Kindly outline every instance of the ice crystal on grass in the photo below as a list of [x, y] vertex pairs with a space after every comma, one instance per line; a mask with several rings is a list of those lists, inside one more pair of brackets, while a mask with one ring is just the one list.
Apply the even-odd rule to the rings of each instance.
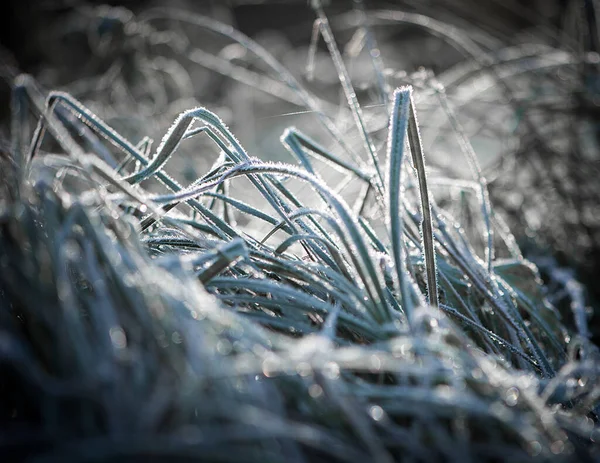
[[[176, 461], [520, 461], [597, 458], [600, 356], [590, 337], [580, 284], [551, 261], [538, 258], [539, 269], [552, 277], [545, 286], [536, 267], [523, 257], [507, 224], [492, 206], [482, 169], [446, 90], [452, 77], [420, 73], [393, 93], [371, 28], [379, 23], [409, 22], [437, 32], [473, 59], [478, 72], [495, 65], [482, 49], [482, 40], [419, 15], [397, 12], [366, 12], [360, 4], [363, 33], [353, 37], [352, 57], [365, 46], [373, 62], [377, 95], [390, 104], [387, 129], [378, 135], [362, 106], [322, 2], [312, 2], [317, 15], [315, 43], [321, 33], [330, 52], [348, 105], [337, 118], [265, 49], [233, 28], [202, 16], [161, 9], [135, 16], [123, 10], [84, 10], [104, 26], [122, 24], [124, 47], [167, 46], [176, 85], [183, 96], [191, 80], [176, 60], [195, 56], [200, 64], [239, 80], [244, 76], [277, 82], [272, 95], [301, 104], [313, 112], [329, 137], [318, 140], [298, 129], [287, 128], [280, 141], [298, 162], [273, 162], [246, 148], [214, 111], [192, 104], [171, 118], [155, 151], [150, 129], [138, 139], [129, 138], [68, 92], [50, 92], [45, 99], [32, 77], [22, 76], [13, 82], [11, 149], [3, 150], [0, 222], [0, 454], [17, 460], [108, 461], [134, 459]], [[460, 149], [451, 155], [465, 156], [475, 179], [459, 179], [449, 171], [431, 166], [419, 125], [433, 116], [416, 117], [420, 93], [447, 116]], [[206, 29], [236, 43], [255, 58], [254, 66], [242, 67], [224, 54], [199, 53], [175, 23]], [[185, 186], [173, 178], [191, 142], [197, 141], [213, 164]], [[153, 22], [169, 18], [176, 40], [169, 41]], [[568, 300], [572, 311], [561, 315], [553, 303]], [[148, 73], [145, 90], [161, 98]]]

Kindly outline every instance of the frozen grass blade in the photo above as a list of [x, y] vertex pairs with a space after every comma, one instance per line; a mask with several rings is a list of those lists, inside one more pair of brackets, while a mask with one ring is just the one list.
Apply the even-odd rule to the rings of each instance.
[[160, 18], [165, 17], [192, 24], [215, 32], [228, 37], [234, 40], [253, 53], [269, 66], [288, 87], [297, 93], [307, 107], [316, 114], [339, 145], [348, 153], [356, 159], [354, 152], [344, 140], [343, 136], [329, 117], [320, 108], [315, 98], [304, 89], [285, 67], [278, 62], [274, 57], [258, 44], [245, 35], [229, 26], [214, 19], [184, 11], [172, 9], [161, 9], [157, 8], [147, 11], [140, 19], [140, 23], [150, 22], [154, 18]]
[[385, 67], [381, 53], [369, 23], [370, 19], [365, 8], [364, 0], [357, 0], [356, 2], [357, 10], [361, 27], [364, 31], [365, 36], [364, 40], [372, 62], [376, 77], [381, 101], [386, 109], [387, 111], [390, 101], [389, 95], [391, 91], [385, 75]]
[[[599, 457], [593, 441], [599, 433], [600, 369], [580, 285], [553, 262], [537, 262], [548, 284], [543, 284], [536, 268], [525, 259], [507, 225], [484, 204], [482, 175], [477, 170], [476, 181], [451, 180], [442, 170], [428, 180], [411, 87], [395, 91], [388, 128], [385, 185], [355, 158], [334, 154], [328, 143], [289, 128], [281, 140], [301, 165], [274, 164], [251, 157], [220, 119], [204, 108], [172, 112], [179, 115], [151, 156], [153, 134], [138, 134], [134, 144], [67, 93], [55, 92], [45, 100], [30, 77], [21, 77], [15, 87], [10, 160], [22, 160], [22, 176], [2, 178], [2, 182], [17, 183], [19, 193], [0, 200], [0, 459], [81, 460], [316, 461], [550, 461], [560, 454], [566, 459]], [[358, 18], [362, 28], [400, 20], [446, 36], [467, 54], [478, 52], [485, 41], [419, 15], [375, 12]], [[168, 174], [197, 136], [206, 137], [220, 152], [212, 164], [184, 188]], [[300, 100], [304, 98], [282, 68], [257, 45], [227, 26], [174, 14], [173, 27], [182, 21], [216, 31], [252, 50]], [[147, 41], [167, 40], [149, 24], [158, 12], [138, 21], [124, 9], [85, 9], [105, 27], [146, 25]], [[464, 197], [466, 217], [501, 238], [487, 243], [485, 263], [476, 254], [472, 231], [454, 215], [453, 195]], [[170, 103], [165, 78], [142, 66], [141, 73], [155, 103]], [[345, 174], [338, 185], [329, 184], [313, 157]], [[314, 32], [337, 50], [330, 27], [319, 18]], [[28, 104], [39, 121], [33, 137], [28, 131]], [[57, 141], [61, 152], [45, 153], [45, 134]], [[192, 96], [184, 75], [175, 77], [183, 96]], [[190, 51], [177, 30], [170, 46]], [[219, 68], [223, 63], [207, 52], [200, 60]], [[381, 75], [369, 90], [378, 99], [382, 90]], [[186, 71], [157, 60], [156, 65], [179, 74]], [[356, 36], [369, 51], [369, 30]], [[336, 63], [339, 76], [348, 76], [343, 62]], [[155, 179], [167, 188], [154, 192]], [[110, 154], [117, 151], [119, 163], [110, 162]], [[240, 66], [219, 71], [238, 73]], [[349, 181], [364, 188], [347, 189]], [[248, 182], [255, 196], [245, 195]]]
[[339, 220], [345, 230], [342, 236], [346, 248], [350, 254], [361, 277], [369, 292], [378, 312], [375, 316], [381, 321], [389, 316], [384, 304], [385, 299], [377, 271], [370, 257], [361, 232], [347, 205], [321, 181], [310, 174], [291, 166], [272, 164], [246, 163], [234, 167], [225, 172], [219, 179], [191, 189], [187, 191], [154, 197], [154, 201], [160, 203], [166, 203], [182, 201], [195, 198], [205, 191], [228, 179], [248, 175], [277, 173], [291, 176], [307, 182], [326, 199], [329, 204], [339, 216]]
[[492, 274], [493, 269], [492, 264], [494, 258], [493, 235], [493, 230], [491, 224], [491, 217], [492, 213], [486, 181], [483, 175], [476, 155], [471, 144], [467, 138], [463, 129], [454, 112], [448, 102], [444, 87], [438, 81], [434, 81], [435, 89], [442, 107], [448, 116], [451, 123], [452, 127], [458, 138], [462, 151], [466, 157], [475, 179], [478, 183], [482, 214], [485, 226], [485, 234], [484, 239], [486, 246], [485, 260], [487, 264], [488, 273]]
[[413, 164], [417, 172], [421, 205], [421, 230], [427, 277], [427, 289], [428, 303], [434, 307], [438, 306], [437, 268], [436, 264], [435, 249], [431, 211], [431, 205], [427, 183], [427, 178], [424, 158], [414, 102], [412, 95], [412, 88], [407, 88], [407, 95], [410, 105], [407, 128], [408, 134], [408, 140], [410, 147], [412, 156]]
[[411, 101], [409, 87], [395, 90], [393, 97], [393, 103], [388, 132], [388, 144], [387, 148], [388, 172], [387, 192], [388, 196], [388, 218], [390, 230], [391, 245], [396, 277], [395, 285], [400, 293], [403, 306], [409, 320], [413, 311], [412, 300], [409, 295], [407, 285], [405, 280], [406, 270], [404, 246], [404, 232], [402, 222], [402, 206], [403, 202], [402, 191], [403, 187], [402, 176], [404, 156], [404, 148], [406, 144], [406, 135], [408, 124]]
[[371, 176], [366, 173], [358, 167], [353, 165], [329, 152], [308, 137], [291, 126], [282, 134], [281, 141], [292, 154], [295, 155], [305, 168], [311, 173], [315, 173], [309, 160], [305, 155], [303, 149], [333, 164], [354, 174], [359, 178], [367, 182], [371, 182]]
[[383, 196], [383, 178], [379, 164], [377, 153], [370, 136], [365, 125], [364, 118], [361, 108], [359, 104], [349, 76], [338, 48], [327, 18], [321, 4], [320, 0], [311, 2], [318, 16], [317, 22], [318, 26], [328, 48], [336, 68], [341, 85], [347, 99], [347, 102], [352, 112], [355, 122], [372, 165], [376, 172], [375, 185], [380, 196]]

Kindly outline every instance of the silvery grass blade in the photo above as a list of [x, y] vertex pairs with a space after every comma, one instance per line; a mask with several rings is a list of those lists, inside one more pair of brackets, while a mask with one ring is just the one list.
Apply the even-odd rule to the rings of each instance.
[[338, 48], [327, 18], [323, 9], [320, 1], [315, 1], [312, 5], [316, 12], [318, 17], [315, 23], [324, 39], [336, 68], [341, 85], [347, 100], [348, 105], [351, 110], [356, 125], [371, 163], [376, 173], [375, 182], [379, 196], [383, 197], [383, 176], [379, 164], [377, 153], [372, 140], [367, 130], [361, 108], [358, 101], [348, 73]]
[[[477, 70], [490, 74], [495, 84], [499, 86], [505, 100], [509, 102], [514, 100], [514, 91], [504, 77], [500, 75], [494, 65], [496, 60], [493, 54], [486, 54], [485, 49], [469, 37], [467, 32], [455, 27], [449, 27], [444, 23], [422, 15], [400, 11], [384, 10], [371, 12], [373, 18], [388, 22], [394, 22], [411, 23], [430, 31], [433, 35], [441, 35], [460, 52], [471, 59]], [[532, 120], [531, 116], [526, 111], [523, 115], [523, 123], [529, 131], [542, 146], [544, 151], [558, 156], [555, 150], [546, 143], [544, 137], [540, 136], [539, 130]]]
[[[46, 110], [42, 102], [43, 98], [36, 87], [35, 83], [31, 77], [27, 76], [22, 76], [17, 80], [18, 88], [23, 90], [28, 96], [30, 101], [34, 103], [34, 107], [45, 121], [47, 128], [52, 134], [56, 141], [60, 143], [69, 156], [89, 175], [97, 175], [117, 188], [130, 197], [134, 199], [148, 209], [161, 216], [161, 212], [150, 202], [148, 202], [144, 196], [139, 194], [128, 185], [120, 182], [115, 178], [114, 171], [100, 159], [92, 155], [85, 154], [81, 147], [76, 143], [62, 123], [53, 113]], [[39, 124], [40, 128], [44, 125]]]
[[372, 176], [368, 174], [358, 167], [353, 165], [346, 161], [334, 155], [304, 134], [293, 127], [288, 127], [281, 136], [281, 142], [300, 162], [308, 171], [314, 174], [315, 172], [309, 159], [305, 154], [305, 149], [309, 153], [324, 159], [330, 163], [354, 174], [359, 178], [367, 182], [371, 182]]
[[106, 163], [112, 168], [114, 169], [118, 167], [118, 165], [112, 154], [87, 125], [80, 120], [69, 110], [63, 107], [57, 106], [55, 112], [59, 120], [67, 127], [71, 127], [79, 136], [83, 138], [86, 147], [86, 151], [95, 153]]
[[308, 109], [316, 114], [337, 143], [355, 160], [360, 159], [344, 140], [343, 136], [330, 118], [322, 111], [313, 95], [306, 91], [287, 69], [272, 56], [268, 51], [244, 34], [214, 19], [184, 11], [171, 8], [152, 8], [139, 17], [139, 23], [143, 24], [159, 18], [168, 18], [192, 24], [212, 31], [232, 39], [261, 59], [287, 86], [297, 93]]
[[[44, 115], [38, 124], [38, 128], [34, 137], [34, 141], [42, 139], [46, 124], [63, 146], [70, 156], [80, 156], [76, 159], [86, 159], [86, 165], [93, 164], [96, 172], [101, 174], [105, 180], [111, 181], [114, 186], [135, 198], [143, 205], [145, 201], [131, 189], [127, 187], [113, 176], [108, 168], [103, 168], [101, 163], [96, 162], [89, 156], [84, 155], [81, 149], [64, 129], [58, 127], [59, 121], [54, 117], [52, 112], [44, 111], [41, 104], [37, 104], [38, 110]], [[58, 102], [66, 104], [95, 128], [110, 141], [146, 166], [151, 162], [132, 145], [69, 95], [61, 92], [57, 92], [50, 95], [47, 106], [50, 111]], [[197, 200], [193, 200], [189, 203], [207, 219], [209, 223], [213, 223], [215, 232], [223, 236], [237, 236], [236, 232], [226, 223], [204, 207]], [[164, 172], [159, 171], [155, 174], [164, 184], [174, 191], [178, 191], [182, 188]], [[142, 224], [142, 228], [147, 228], [154, 222], [155, 218], [147, 218]], [[161, 217], [165, 214], [158, 210], [152, 211], [156, 217]], [[28, 83], [28, 88], [33, 90], [32, 85]], [[32, 146], [38, 144], [32, 142]]]
[[246, 246], [243, 240], [238, 237], [230, 242], [224, 244], [215, 250], [210, 257], [210, 260], [214, 260], [208, 266], [203, 265], [201, 270], [197, 272], [199, 280], [204, 284], [211, 279], [221, 273], [221, 272], [241, 259], [247, 258], [248, 255]]
[[23, 80], [27, 77], [17, 77], [14, 83], [14, 87], [11, 93], [11, 143], [10, 150], [12, 154], [12, 159], [15, 170], [13, 180], [8, 183], [12, 195], [17, 198], [20, 197], [20, 190], [22, 186], [22, 181], [25, 175], [26, 167], [26, 153], [28, 148], [30, 133], [29, 123], [28, 119], [29, 115], [29, 98], [25, 86], [28, 84]]
[[[39, 111], [43, 114], [45, 113], [53, 114], [57, 105], [62, 104], [73, 111], [77, 117], [86, 122], [86, 124], [122, 151], [129, 157], [133, 158], [144, 166], [147, 166], [150, 162], [144, 154], [126, 139], [89, 110], [85, 106], [70, 95], [64, 92], [51, 92], [46, 101], [46, 111]], [[33, 158], [39, 149], [46, 129], [46, 118], [42, 116], [39, 120], [31, 145], [29, 159]], [[182, 188], [178, 183], [164, 172], [157, 172], [156, 177], [168, 188], [173, 191], [178, 191]]]
[[[15, 81], [15, 87], [14, 91], [28, 95], [29, 99], [38, 115], [45, 120], [49, 130], [58, 143], [59, 143], [69, 156], [76, 160], [84, 156], [84, 152], [81, 148], [72, 138], [68, 132], [62, 125], [62, 124], [52, 112], [47, 111], [43, 102], [44, 98], [34, 79], [28, 75], [21, 75]], [[30, 145], [30, 150], [36, 146], [35, 138], [39, 132], [44, 129], [39, 129], [40, 123], [34, 134], [34, 138]]]
[[467, 31], [460, 28], [421, 14], [397, 10], [373, 10], [369, 12], [372, 25], [378, 25], [403, 23], [414, 25], [427, 31], [435, 36], [443, 37], [447, 42], [468, 58], [475, 60], [483, 55], [485, 49], [472, 39]]
[[[126, 154], [135, 158], [140, 162], [142, 158], [140, 151], [126, 139], [119, 134], [77, 100], [67, 93], [54, 91], [49, 93], [46, 102], [46, 107], [48, 112], [55, 113], [57, 106], [62, 105], [73, 112], [78, 118], [86, 122], [86, 124]], [[39, 149], [44, 133], [44, 120], [40, 119], [30, 151], [30, 159], [34, 157]]]
[[240, 176], [264, 174], [281, 174], [297, 178], [310, 184], [326, 200], [328, 204], [335, 212], [344, 232], [342, 236], [344, 245], [352, 260], [375, 305], [377, 313], [373, 314], [380, 322], [389, 317], [388, 309], [385, 305], [385, 298], [379, 274], [373, 262], [361, 231], [356, 220], [353, 216], [346, 203], [333, 192], [320, 180], [308, 172], [283, 164], [246, 163], [237, 166], [224, 173], [220, 179], [189, 190], [153, 198], [157, 203], [167, 203], [191, 199], [210, 189], [222, 181]]
[[365, 8], [365, 4], [363, 0], [359, 0], [355, 2], [356, 6], [356, 11], [359, 17], [360, 30], [364, 30], [364, 42], [372, 62], [377, 82], [380, 100], [389, 114], [390, 95], [392, 92], [386, 78], [385, 67], [377, 41], [371, 27], [371, 19]]
[[502, 287], [506, 289], [513, 299], [517, 301], [518, 306], [526, 311], [528, 315], [532, 318], [545, 334], [548, 340], [556, 350], [559, 355], [564, 356], [565, 352], [563, 344], [558, 338], [560, 332], [557, 328], [558, 316], [550, 307], [542, 294], [529, 293], [523, 283], [523, 275], [530, 274], [535, 280], [540, 278], [536, 268], [530, 263], [524, 260], [499, 260], [497, 259], [494, 266], [496, 276]]
[[[234, 165], [232, 162], [225, 162], [220, 156], [212, 167], [205, 175], [195, 181], [190, 185], [195, 185], [208, 179], [213, 178], [219, 175], [219, 172]], [[149, 213], [142, 221], [142, 229], [144, 230], [148, 228], [156, 222], [156, 219]], [[174, 203], [163, 206], [162, 210], [166, 212], [177, 207], [181, 203]], [[212, 210], [216, 202], [216, 198], [213, 196], [209, 207], [201, 206], [212, 213]], [[187, 203], [197, 212], [197, 201], [191, 201]], [[209, 196], [216, 193], [207, 192], [202, 196]], [[224, 220], [229, 228], [230, 221]], [[217, 189], [222, 188], [222, 184], [215, 188]], [[161, 175], [159, 171], [156, 176]], [[249, 213], [251, 209], [247, 209]]]
[[534, 353], [538, 363], [538, 368], [547, 376], [552, 376], [553, 369], [545, 355], [541, 350], [531, 332], [527, 327], [517, 309], [513, 307], [513, 303], [511, 299], [506, 298], [504, 292], [497, 287], [497, 281], [495, 288], [490, 279], [482, 278], [475, 269], [476, 267], [468, 263], [461, 257], [455, 254], [454, 259], [458, 267], [469, 279], [475, 288], [487, 301], [494, 310], [506, 322], [508, 327], [515, 329], [518, 335]]
[[[359, 216], [359, 223], [362, 229], [365, 233], [367, 237], [371, 242], [373, 249], [382, 255], [388, 257], [388, 251], [385, 245], [377, 236], [375, 232], [368, 222], [364, 218]], [[411, 296], [410, 305], [425, 305], [425, 299], [421, 296], [421, 291], [407, 270], [405, 277], [409, 288], [408, 294]], [[392, 292], [388, 286], [385, 290], [387, 296], [387, 300], [397, 312], [401, 312], [408, 318], [405, 307], [397, 301], [397, 293]]]
[[[54, 92], [49, 96], [47, 106], [52, 109], [59, 103], [66, 104], [82, 118], [110, 141], [144, 165], [145, 169], [134, 176], [133, 180], [140, 180], [153, 174], [174, 191], [179, 191], [181, 188], [177, 183], [161, 170], [162, 167], [172, 153], [172, 150], [184, 135], [190, 136], [201, 131], [191, 134], [187, 132], [172, 134], [168, 133], [163, 141], [162, 146], [158, 148], [159, 157], [151, 162], [131, 144], [89, 111], [80, 103], [69, 95], [61, 92]], [[235, 234], [231, 228], [195, 201], [191, 201], [192, 206], [197, 209], [212, 222], [217, 222], [218, 228], [223, 229], [230, 235]], [[32, 146], [37, 147], [32, 150], [32, 156], [36, 152], [44, 133], [44, 119], [41, 119]], [[220, 120], [210, 113], [206, 118], [220, 127]], [[145, 229], [153, 223], [155, 219], [147, 218], [143, 225]], [[211, 130], [202, 129], [215, 139], [220, 140]], [[184, 118], [183, 126], [188, 121]], [[221, 148], [225, 148], [221, 141]]]
[[360, 217], [364, 216], [367, 206], [368, 201], [371, 193], [372, 193], [372, 183], [367, 184], [363, 185], [358, 198], [353, 207], [353, 211], [356, 215]]
[[[309, 224], [302, 220], [302, 216], [296, 217], [299, 227], [307, 234], [315, 234], [324, 239], [328, 239], [328, 235], [324, 228], [312, 214], [307, 214]], [[269, 174], [266, 178], [282, 196], [282, 200], [287, 200], [295, 208], [303, 209], [303, 205], [289, 189], [277, 178]], [[306, 248], [307, 247], [320, 258], [327, 262], [335, 268], [335, 264], [327, 254], [326, 250], [318, 243], [314, 242], [310, 242], [302, 245]], [[294, 213], [291, 207], [287, 207], [287, 216], [285, 221], [292, 221], [291, 217]]]
[[[334, 259], [334, 263], [332, 266], [328, 258], [323, 259], [325, 263], [329, 263], [331, 268], [337, 269], [340, 273], [351, 281], [352, 277], [344, 260], [338, 252], [338, 243], [320, 227], [319, 228], [323, 233], [319, 235], [311, 234], [303, 235], [307, 237], [314, 237], [317, 241], [322, 242], [325, 247], [330, 253]], [[319, 217], [323, 218], [339, 239], [343, 239], [343, 233], [337, 221], [329, 214], [322, 210], [306, 208], [301, 208], [290, 214], [290, 220], [297, 220], [304, 216], [308, 216], [312, 218]], [[285, 225], [283, 222], [279, 222], [276, 227], [270, 230], [260, 242], [265, 243], [273, 234]], [[294, 236], [302, 236], [300, 235], [292, 235], [288, 240], [292, 239], [294, 241], [298, 239]], [[279, 248], [283, 245], [282, 243]]]
[[427, 290], [428, 303], [434, 307], [438, 305], [439, 298], [438, 294], [436, 256], [431, 210], [431, 202], [428, 189], [425, 162], [417, 119], [415, 106], [412, 95], [412, 88], [409, 87], [406, 91], [409, 105], [407, 131], [407, 135], [412, 157], [413, 165], [416, 170], [419, 184], [419, 193], [421, 205], [421, 230], [427, 277]]
[[[301, 217], [310, 215], [323, 216], [327, 219], [331, 219], [325, 212], [321, 210], [301, 207], [289, 215], [290, 220], [295, 220]], [[274, 227], [261, 239], [261, 243], [264, 243], [272, 236], [278, 231], [284, 229], [286, 224], [284, 221], [281, 221], [273, 223]], [[338, 225], [332, 220], [328, 220], [328, 222], [332, 227], [336, 227]]]
[[449, 252], [461, 271], [467, 276], [474, 286], [497, 312], [519, 336], [533, 352], [543, 373], [548, 376], [552, 375], [553, 369], [545, 354], [543, 353], [531, 332], [524, 322], [513, 302], [499, 286], [498, 281], [486, 274], [485, 270], [479, 262], [471, 256], [467, 256], [457, 249], [452, 239], [448, 234], [444, 224], [441, 220], [440, 215], [436, 214], [440, 227], [441, 234], [436, 237], [437, 242]]
[[279, 225], [278, 229], [282, 229], [289, 233], [292, 233], [291, 229], [288, 227], [286, 222], [278, 220], [272, 216], [240, 200], [234, 198], [229, 195], [219, 193], [207, 192], [201, 196], [217, 199], [233, 207], [241, 213], [245, 215], [252, 216], [272, 225]]
[[[206, 108], [195, 108], [181, 113], [163, 138], [152, 161], [141, 171], [126, 178], [127, 182], [137, 183], [160, 171], [184, 137], [192, 123], [196, 119], [201, 120], [212, 127], [230, 145], [231, 149], [227, 149], [226, 153], [230, 156], [232, 161], [238, 163], [247, 162], [249, 157], [236, 138], [218, 117]], [[263, 179], [248, 175], [249, 179], [269, 203], [288, 224], [294, 230], [294, 226], [287, 217], [287, 208], [272, 191], [271, 187]]]
[[[260, 306], [267, 307], [295, 320], [306, 321], [305, 316], [314, 312], [321, 315], [325, 316], [335, 310], [335, 306], [306, 292], [273, 281], [248, 278], [244, 279], [225, 277], [213, 277], [207, 284], [208, 288], [218, 289], [218, 297], [224, 300], [239, 301], [244, 301], [252, 304], [260, 301]], [[371, 339], [376, 339], [376, 334], [374, 330], [376, 325], [360, 319], [347, 312], [340, 312], [339, 317], [339, 323], [346, 325]], [[251, 292], [245, 300], [239, 292], [240, 287]], [[264, 295], [263, 299], [259, 299], [258, 293]], [[226, 292], [228, 289], [231, 293]]]
[[402, 191], [404, 187], [402, 180], [402, 167], [404, 159], [404, 149], [407, 144], [406, 138], [411, 102], [409, 88], [402, 88], [395, 91], [393, 97], [393, 103], [388, 132], [387, 161], [388, 162], [386, 187], [387, 191], [388, 212], [387, 217], [391, 240], [391, 248], [395, 271], [394, 285], [401, 298], [401, 303], [409, 320], [413, 311], [412, 302], [408, 294], [408, 289], [405, 281], [406, 269], [404, 243], [404, 231], [402, 223], [402, 208], [403, 200]]
[[281, 243], [277, 247], [274, 252], [276, 254], [281, 254], [285, 252], [293, 245], [299, 241], [307, 241], [314, 240], [325, 246], [332, 256], [337, 268], [342, 269], [346, 266], [343, 258], [335, 246], [330, 243], [330, 241], [319, 236], [308, 234], [306, 235], [302, 234], [298, 234], [287, 238]]
[[484, 241], [487, 244], [485, 257], [488, 273], [492, 274], [493, 270], [492, 262], [494, 258], [493, 231], [491, 224], [491, 219], [492, 211], [487, 187], [487, 183], [482, 173], [477, 156], [460, 123], [448, 101], [443, 85], [434, 78], [433, 84], [440, 103], [447, 115], [454, 131], [457, 136], [462, 151], [467, 160], [473, 175], [479, 187], [481, 210], [485, 226], [485, 232]]
[[311, 291], [315, 292], [320, 291], [325, 295], [329, 295], [343, 305], [344, 310], [365, 321], [370, 321], [369, 305], [365, 297], [365, 292], [337, 272], [328, 267], [317, 264], [303, 265], [297, 261], [276, 257], [271, 254], [261, 253], [254, 251], [251, 255], [257, 266], [265, 272], [275, 275], [280, 275], [291, 281], [299, 279], [312, 285]]
[[[506, 222], [501, 215], [494, 214], [490, 207], [490, 226], [494, 230], [493, 235], [498, 236], [511, 254], [513, 258], [520, 260], [524, 259], [521, 251], [514, 236], [511, 232]], [[441, 186], [471, 194], [477, 195], [481, 197], [481, 184], [467, 180], [460, 180], [452, 178], [436, 177], [429, 177], [429, 183], [433, 185]], [[484, 182], [486, 186], [487, 190], [487, 182]]]

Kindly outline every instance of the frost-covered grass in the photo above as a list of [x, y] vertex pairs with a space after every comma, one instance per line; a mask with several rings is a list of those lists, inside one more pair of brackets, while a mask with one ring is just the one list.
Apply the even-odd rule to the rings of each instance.
[[[93, 10], [99, 21], [122, 24], [128, 39], [168, 45], [228, 76], [259, 86], [307, 108], [329, 136], [317, 141], [293, 126], [285, 130], [280, 140], [295, 162], [271, 162], [246, 149], [214, 111], [201, 107], [182, 109], [155, 149], [150, 136], [134, 140], [114, 128], [71, 94], [60, 91], [44, 94], [29, 75], [14, 81], [10, 152], [1, 159], [3, 195], [0, 222], [0, 454], [11, 461], [429, 461], [532, 461], [597, 459], [600, 355], [591, 341], [580, 285], [550, 262], [560, 288], [545, 287], [535, 266], [524, 258], [501, 214], [494, 210], [478, 158], [445, 93], [444, 81], [425, 72], [410, 86], [395, 86], [379, 57], [374, 35], [364, 23], [362, 43], [371, 53], [377, 97], [389, 120], [382, 136], [371, 129], [324, 10], [315, 1], [316, 20], [310, 57], [316, 53], [318, 40], [325, 40], [348, 107], [337, 116], [266, 50], [241, 33], [210, 18], [158, 9], [136, 18], [119, 10]], [[448, 155], [468, 162], [473, 176], [459, 179], [440, 168], [431, 174], [414, 98], [420, 93], [440, 104], [459, 147]], [[192, 53], [174, 25], [172, 36], [153, 28], [152, 19], [167, 17], [221, 34], [254, 56], [253, 66], [244, 67], [219, 55]], [[214, 164], [185, 187], [169, 167], [199, 137], [211, 141]], [[472, 56], [480, 56], [475, 43], [455, 29], [440, 29]], [[565, 290], [571, 310], [560, 313], [549, 298]], [[176, 80], [181, 89], [190, 83], [182, 73]], [[421, 21], [421, 17], [406, 15], [395, 19]], [[320, 72], [312, 60], [308, 60], [311, 74]], [[387, 22], [394, 15], [374, 14]]]

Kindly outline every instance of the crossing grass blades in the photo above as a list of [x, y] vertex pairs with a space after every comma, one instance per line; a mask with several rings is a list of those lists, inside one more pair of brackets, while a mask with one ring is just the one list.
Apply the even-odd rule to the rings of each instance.
[[[483, 252], [431, 194], [412, 87], [402, 87], [387, 93], [389, 121], [385, 151], [378, 156], [322, 7], [315, 5], [318, 19], [314, 34], [323, 36], [333, 58], [361, 139], [350, 151], [364, 150], [365, 157], [340, 156], [292, 127], [284, 132], [282, 142], [298, 163], [267, 163], [247, 152], [216, 114], [202, 107], [181, 112], [154, 151], [148, 138], [135, 145], [66, 92], [41, 93], [32, 77], [19, 76], [13, 85], [11, 147], [2, 155], [2, 206], [0, 213], [0, 450], [4, 461], [346, 461], [592, 461], [597, 458], [600, 357], [586, 335], [583, 308], [573, 305], [580, 332], [570, 330], [547, 299], [536, 268], [523, 258], [510, 233], [492, 209], [475, 157], [474, 181], [447, 181], [476, 194]], [[209, 137], [219, 153], [213, 166], [189, 186], [181, 186], [166, 170], [182, 144], [193, 137]], [[361, 185], [359, 196], [347, 198], [324, 180], [313, 160], [323, 160], [344, 172], [348, 183]], [[230, 193], [230, 185], [243, 180], [260, 194], [264, 207], [257, 207]], [[281, 80], [310, 106], [316, 104], [291, 76]], [[318, 113], [342, 147], [348, 144], [324, 111]], [[162, 184], [164, 193], [143, 187], [150, 180]], [[263, 53], [249, 38], [240, 36], [249, 49]], [[37, 128], [29, 127], [29, 113], [37, 115]], [[119, 153], [109, 156], [105, 144]]]

